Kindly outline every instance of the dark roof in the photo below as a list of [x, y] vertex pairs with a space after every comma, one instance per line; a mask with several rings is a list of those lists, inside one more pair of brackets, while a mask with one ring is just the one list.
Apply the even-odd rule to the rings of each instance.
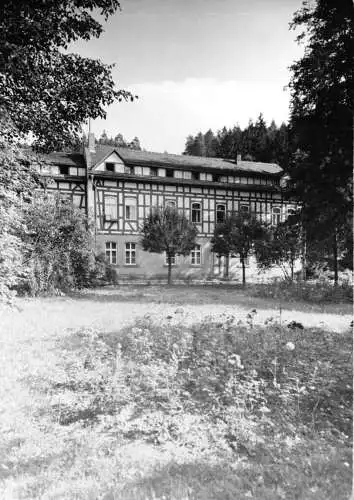
[[51, 163], [57, 165], [61, 165], [81, 167], [86, 167], [84, 156], [80, 153], [53, 152], [47, 155], [42, 155]]
[[220, 158], [212, 158], [183, 155], [178, 155], [166, 153], [159, 153], [133, 150], [128, 148], [116, 147], [97, 144], [95, 153], [91, 153], [92, 164], [92, 168], [103, 161], [106, 157], [115, 150], [125, 163], [129, 164], [167, 167], [171, 167], [179, 169], [184, 168], [210, 170], [222, 170], [253, 173], [278, 175], [282, 173], [282, 168], [278, 165], [274, 163], [267, 163], [247, 161], [242, 160], [237, 162]]

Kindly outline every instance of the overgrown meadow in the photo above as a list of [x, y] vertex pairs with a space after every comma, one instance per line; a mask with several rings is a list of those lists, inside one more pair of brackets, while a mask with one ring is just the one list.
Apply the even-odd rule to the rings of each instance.
[[[263, 325], [255, 325], [256, 310], [251, 310], [243, 323], [230, 314], [217, 322], [211, 317], [198, 324], [188, 326], [170, 321], [156, 322], [147, 314], [133, 325], [109, 334], [94, 328], [76, 329], [48, 344], [45, 338], [40, 341], [41, 351], [29, 339], [26, 353], [22, 353], [19, 385], [2, 388], [2, 441], [0, 447], [0, 497], [7, 499], [177, 499], [270, 499], [348, 499], [351, 490], [352, 380], [351, 333], [332, 333], [318, 329], [305, 329], [295, 321], [290, 327], [278, 324], [271, 316]], [[16, 369], [7, 358], [3, 370]], [[11, 395], [14, 390], [18, 399], [15, 405]], [[29, 367], [36, 357], [35, 370]]]

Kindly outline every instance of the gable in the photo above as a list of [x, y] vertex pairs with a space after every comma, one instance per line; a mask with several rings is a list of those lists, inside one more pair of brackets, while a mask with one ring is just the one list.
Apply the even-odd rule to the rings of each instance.
[[124, 168], [125, 164], [117, 153], [113, 151], [113, 152], [106, 157], [93, 168], [93, 170], [98, 171], [107, 171], [106, 163], [107, 165], [107, 163], [112, 165], [113, 163], [114, 167], [114, 172], [119, 173], [124, 173]]

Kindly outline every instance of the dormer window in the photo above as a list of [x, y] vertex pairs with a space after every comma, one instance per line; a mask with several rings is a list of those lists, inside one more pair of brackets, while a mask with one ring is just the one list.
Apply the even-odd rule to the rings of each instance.
[[158, 169], [155, 167], [150, 167], [150, 175], [153, 176], [157, 176], [158, 174]]
[[115, 170], [115, 164], [110, 162], [106, 162], [105, 165], [105, 167], [106, 171], [110, 172], [114, 172]]
[[130, 166], [125, 166], [124, 168], [124, 172], [128, 174], [134, 174], [134, 167]]
[[62, 175], [69, 175], [69, 167], [64, 165], [60, 165], [62, 166], [59, 166], [59, 173]]

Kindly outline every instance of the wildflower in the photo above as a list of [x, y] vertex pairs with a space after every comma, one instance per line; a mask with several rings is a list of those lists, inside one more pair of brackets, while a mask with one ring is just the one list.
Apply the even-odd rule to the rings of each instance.
[[294, 343], [290, 342], [288, 342], [285, 347], [287, 349], [285, 350], [292, 351], [296, 348], [295, 347]]

